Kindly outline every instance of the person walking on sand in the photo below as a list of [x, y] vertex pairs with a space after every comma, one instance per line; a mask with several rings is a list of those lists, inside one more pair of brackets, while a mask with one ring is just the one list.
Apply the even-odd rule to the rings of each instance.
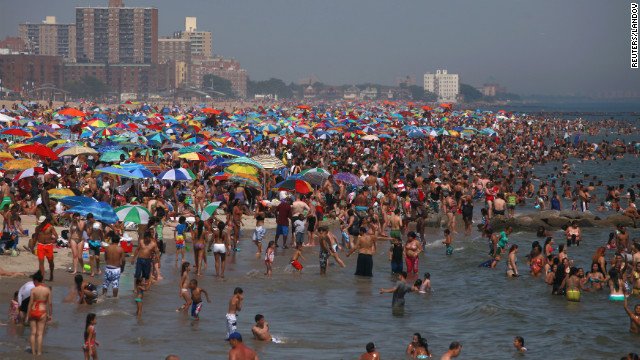
[[33, 280], [35, 287], [31, 290], [29, 303], [28, 307], [31, 332], [30, 339], [31, 347], [33, 355], [42, 355], [42, 346], [46, 323], [52, 321], [52, 312], [51, 289], [42, 284], [43, 278], [42, 273], [37, 272], [33, 277]]
[[118, 295], [119, 282], [121, 275], [124, 270], [126, 262], [124, 249], [119, 245], [120, 239], [119, 235], [112, 236], [112, 242], [105, 250], [105, 260], [106, 264], [105, 275], [105, 280], [103, 284], [103, 296], [107, 291], [109, 286], [111, 285], [113, 290], [113, 297], [117, 297]]
[[[54, 263], [54, 259], [53, 250], [54, 244], [58, 237], [58, 235], [51, 223], [51, 218], [47, 217], [35, 230], [34, 236], [37, 242], [37, 254], [39, 262], [39, 267], [41, 274], [45, 275], [44, 262], [45, 256], [47, 259], [49, 264], [50, 274], [49, 281], [53, 281]], [[33, 247], [31, 251], [36, 251]]]
[[242, 335], [236, 332], [232, 332], [229, 336], [228, 340], [230, 345], [232, 348], [229, 352], [229, 360], [259, 360], [257, 354], [251, 349], [245, 346], [242, 342]]
[[237, 286], [234, 290], [234, 294], [231, 298], [229, 302], [229, 309], [226, 315], [226, 335], [227, 341], [230, 337], [230, 334], [235, 333], [237, 328], [237, 321], [236, 317], [239, 310], [240, 312], [242, 308], [243, 294], [243, 289]]

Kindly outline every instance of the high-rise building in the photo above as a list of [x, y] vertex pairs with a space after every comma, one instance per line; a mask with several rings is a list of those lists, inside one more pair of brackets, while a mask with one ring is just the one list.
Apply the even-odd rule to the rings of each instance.
[[25, 48], [27, 52], [37, 55], [57, 56], [61, 56], [67, 61], [75, 61], [76, 53], [76, 28], [75, 24], [57, 24], [55, 16], [47, 16], [45, 20], [40, 24], [25, 23], [19, 24], [19, 36], [25, 44]]
[[172, 61], [176, 61], [190, 63], [191, 61], [191, 44], [190, 40], [186, 39], [160, 38], [158, 41], [158, 63], [164, 63]]
[[109, 0], [109, 7], [76, 7], [76, 43], [77, 61], [84, 63], [109, 63], [142, 64], [157, 63], [158, 57], [158, 8], [125, 7], [121, 0]]
[[190, 40], [191, 44], [191, 54], [194, 56], [211, 56], [212, 52], [212, 36], [211, 32], [205, 31], [197, 31], [197, 17], [185, 17], [185, 30], [174, 33], [174, 38]]
[[448, 74], [447, 70], [437, 70], [435, 74], [427, 73], [424, 76], [424, 90], [429, 91], [437, 95], [439, 102], [455, 102], [459, 91], [459, 74]]

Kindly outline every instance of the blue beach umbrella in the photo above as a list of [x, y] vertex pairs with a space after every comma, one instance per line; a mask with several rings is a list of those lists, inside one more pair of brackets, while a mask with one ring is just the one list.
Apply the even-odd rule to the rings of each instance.
[[64, 212], [67, 213], [77, 213], [83, 216], [85, 216], [90, 213], [93, 214], [94, 218], [105, 223], [110, 224], [116, 223], [119, 220], [114, 210], [109, 203], [102, 202], [96, 202], [83, 205], [76, 206]]

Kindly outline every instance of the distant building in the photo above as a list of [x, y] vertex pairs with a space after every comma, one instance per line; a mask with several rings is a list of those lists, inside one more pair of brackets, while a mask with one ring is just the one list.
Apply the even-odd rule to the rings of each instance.
[[311, 75], [311, 77], [309, 78], [302, 78], [298, 79], [298, 85], [304, 86], [305, 85], [312, 85], [318, 82], [319, 82], [319, 80], [315, 75]]
[[424, 90], [432, 92], [438, 96], [438, 102], [456, 102], [459, 91], [459, 74], [448, 74], [447, 70], [437, 70], [435, 74], [427, 73], [424, 76]]
[[63, 81], [63, 58], [55, 56], [45, 56], [25, 54], [16, 54], [14, 55], [0, 55], [0, 79], [3, 87], [17, 91], [28, 91], [46, 84], [52, 84], [61, 88]]
[[233, 91], [239, 96], [246, 97], [247, 91], [247, 73], [245, 69], [241, 69], [239, 64], [236, 60], [213, 56], [193, 56], [191, 64], [190, 82], [190, 86], [198, 88], [206, 88], [206, 83], [203, 87], [203, 80], [205, 75], [211, 74], [231, 81]]
[[480, 90], [481, 93], [485, 96], [496, 96], [496, 94], [502, 94], [506, 93], [506, 88], [501, 86], [497, 83], [485, 83], [481, 89]]
[[367, 87], [367, 88], [361, 91], [360, 94], [360, 98], [364, 100], [374, 100], [378, 98], [378, 89], [374, 87]]
[[45, 20], [40, 24], [23, 23], [19, 25], [18, 29], [19, 35], [25, 45], [24, 51], [37, 55], [59, 56], [63, 57], [66, 61], [75, 61], [76, 55], [76, 28], [75, 24], [57, 24], [55, 16], [47, 16]]
[[0, 49], [6, 49], [8, 53], [14, 53], [25, 52], [26, 50], [25, 44], [23, 40], [19, 37], [6, 37], [6, 39], [4, 40], [0, 40]]
[[185, 87], [189, 86], [191, 62], [191, 44], [190, 40], [184, 39], [162, 38], [158, 40], [158, 64], [173, 64], [169, 67], [176, 71], [175, 76], [176, 81], [173, 88], [178, 87]]
[[360, 89], [355, 86], [351, 86], [351, 87], [345, 90], [343, 94], [343, 99], [352, 101], [361, 99], [360, 98]]
[[155, 92], [157, 87], [157, 64], [109, 64], [87, 63], [67, 63], [64, 67], [64, 81], [78, 81], [87, 76], [92, 76], [107, 84], [112, 92], [119, 94], [126, 93], [133, 93], [141, 95], [144, 97], [151, 92]]
[[398, 87], [405, 86], [403, 87], [415, 86], [416, 84], [416, 80], [415, 76], [407, 76], [405, 77], [400, 77], [396, 78], [396, 86]]
[[158, 9], [149, 7], [125, 7], [121, 0], [109, 0], [109, 7], [76, 7], [76, 55], [77, 61], [82, 63], [139, 64], [145, 64], [158, 63]]
[[185, 17], [185, 30], [174, 33], [174, 38], [188, 40], [191, 42], [191, 52], [192, 56], [212, 56], [212, 36], [211, 32], [205, 31], [198, 31], [196, 26], [197, 24], [197, 17]]

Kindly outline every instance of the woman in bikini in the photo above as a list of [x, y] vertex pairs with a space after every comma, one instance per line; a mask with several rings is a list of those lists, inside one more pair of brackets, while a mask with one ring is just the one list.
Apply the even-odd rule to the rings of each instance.
[[444, 200], [445, 209], [445, 213], [448, 218], [448, 223], [447, 227], [450, 231], [452, 235], [457, 233], [455, 230], [455, 217], [458, 210], [457, 206], [457, 202], [451, 193]]
[[517, 259], [516, 255], [518, 251], [518, 245], [515, 244], [510, 247], [508, 254], [506, 265], [506, 275], [509, 277], [518, 277], [519, 275], [517, 267]]
[[233, 250], [238, 251], [238, 244], [239, 236], [241, 229], [242, 224], [243, 226], [242, 217], [243, 212], [242, 209], [242, 202], [237, 198], [233, 201], [233, 205], [231, 208], [231, 218], [230, 223], [232, 228], [233, 234], [232, 240], [233, 242]]
[[32, 352], [33, 355], [42, 355], [42, 346], [46, 323], [51, 321], [52, 317], [51, 289], [42, 284], [43, 276], [41, 272], [37, 272], [33, 277], [33, 281], [35, 286], [30, 293], [30, 299], [28, 304], [30, 325], [31, 331], [30, 340]]
[[602, 290], [605, 283], [608, 279], [606, 278], [605, 274], [602, 269], [600, 264], [596, 262], [592, 263], [591, 271], [586, 273], [586, 278], [590, 285], [590, 290]]
[[[192, 232], [192, 236], [195, 255], [196, 270], [197, 276], [202, 276], [201, 271], [202, 264], [205, 250], [206, 241], [208, 237], [208, 233], [204, 226], [204, 221], [200, 220], [197, 222], [197, 226]], [[206, 262], [205, 264], [205, 271], [206, 269]]]
[[228, 231], [225, 229], [226, 225], [224, 222], [220, 221], [217, 226], [217, 231], [213, 233], [214, 242], [213, 246], [213, 250], [215, 259], [215, 263], [216, 277], [220, 277], [224, 278], [224, 274], [226, 262], [226, 254], [231, 251], [230, 246], [230, 237]]
[[266, 230], [264, 225], [265, 213], [265, 207], [262, 203], [258, 203], [257, 210], [254, 215], [256, 222], [255, 228], [253, 236], [253, 241], [257, 247], [257, 251], [256, 256], [259, 257], [262, 252], [262, 243]]
[[95, 326], [97, 323], [97, 317], [95, 313], [88, 313], [86, 319], [84, 337], [85, 342], [82, 347], [84, 354], [85, 360], [89, 360], [91, 357], [94, 360], [98, 359], [97, 349], [96, 346], [100, 346], [100, 342], [96, 341], [96, 333]]
[[204, 208], [205, 204], [205, 189], [204, 185], [200, 184], [195, 188], [195, 196], [194, 207], [196, 214], [201, 214]]
[[80, 271], [85, 274], [84, 267], [83, 257], [84, 241], [83, 235], [85, 224], [85, 222], [80, 220], [80, 215], [77, 213], [72, 214], [72, 218], [69, 230], [69, 246], [72, 250], [73, 262], [73, 271], [72, 275], [78, 274], [77, 266], [80, 265]]
[[592, 259], [592, 263], [596, 263], [599, 264], [602, 273], [604, 276], [607, 272], [607, 268], [606, 267], [607, 263], [605, 257], [606, 252], [606, 248], [604, 247], [599, 247], [596, 251]]
[[417, 238], [417, 236], [415, 232], [412, 231], [407, 234], [408, 239], [405, 245], [404, 249], [405, 257], [407, 268], [407, 273], [410, 277], [411, 272], [417, 275], [418, 271], [419, 259], [418, 255], [423, 252], [422, 248], [421, 243]]
[[566, 293], [566, 300], [574, 302], [579, 302], [580, 300], [581, 294], [580, 290], [584, 291], [588, 291], [588, 289], [584, 288], [581, 280], [578, 275], [579, 271], [575, 266], [570, 268], [569, 276], [565, 277]]

